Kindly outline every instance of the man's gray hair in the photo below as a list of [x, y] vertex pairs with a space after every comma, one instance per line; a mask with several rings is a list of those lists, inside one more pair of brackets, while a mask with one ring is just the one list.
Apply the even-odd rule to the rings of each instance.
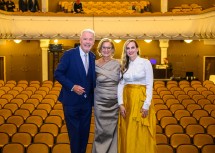
[[85, 29], [81, 31], [81, 35], [80, 38], [84, 32], [88, 32], [92, 33], [95, 37], [95, 31], [91, 29]]

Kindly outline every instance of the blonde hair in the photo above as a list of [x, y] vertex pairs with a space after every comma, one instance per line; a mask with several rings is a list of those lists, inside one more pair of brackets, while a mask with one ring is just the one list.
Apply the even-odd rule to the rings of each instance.
[[127, 48], [126, 50], [127, 45], [131, 42], [134, 42], [136, 47], [137, 49], [138, 47], [138, 53], [137, 53], [139, 56], [139, 47], [135, 39], [129, 39], [124, 43], [123, 50], [121, 57], [121, 69], [122, 77], [123, 79], [123, 74], [128, 70], [129, 64], [129, 56], [127, 54]]
[[113, 53], [113, 55], [115, 51], [115, 47], [113, 42], [112, 39], [106, 38], [102, 38], [104, 39], [101, 39], [97, 47], [97, 51], [99, 54], [100, 57], [101, 55], [101, 53], [102, 47], [105, 42], [109, 42], [110, 43], [112, 47]]

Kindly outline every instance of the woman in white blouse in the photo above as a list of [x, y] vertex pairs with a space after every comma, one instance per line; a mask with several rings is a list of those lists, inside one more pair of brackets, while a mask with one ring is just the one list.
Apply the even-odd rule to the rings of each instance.
[[156, 122], [154, 106], [152, 101], [153, 85], [153, 72], [151, 64], [149, 60], [139, 57], [139, 48], [137, 43], [135, 39], [130, 39], [125, 42], [121, 59], [121, 80], [118, 86], [118, 103], [120, 107], [120, 112], [118, 126], [118, 153], [156, 153], [156, 137], [155, 139], [156, 131]]

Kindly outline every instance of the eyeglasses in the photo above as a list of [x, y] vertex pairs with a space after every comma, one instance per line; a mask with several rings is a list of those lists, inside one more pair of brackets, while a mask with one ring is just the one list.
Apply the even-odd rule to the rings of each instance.
[[102, 49], [103, 50], [107, 50], [105, 49], [110, 50], [113, 48], [111, 47], [107, 47], [103, 46]]

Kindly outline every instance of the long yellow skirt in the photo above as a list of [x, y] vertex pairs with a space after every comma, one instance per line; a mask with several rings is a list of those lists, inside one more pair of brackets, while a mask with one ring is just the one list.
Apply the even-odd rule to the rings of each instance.
[[118, 133], [118, 153], [156, 153], [156, 122], [155, 111], [153, 101], [149, 109], [149, 114], [146, 118], [142, 118], [140, 111], [142, 107], [146, 97], [146, 87], [142, 85], [139, 85], [129, 84], [124, 87], [123, 96], [123, 101], [126, 111], [126, 118], [123, 118], [119, 112]]

